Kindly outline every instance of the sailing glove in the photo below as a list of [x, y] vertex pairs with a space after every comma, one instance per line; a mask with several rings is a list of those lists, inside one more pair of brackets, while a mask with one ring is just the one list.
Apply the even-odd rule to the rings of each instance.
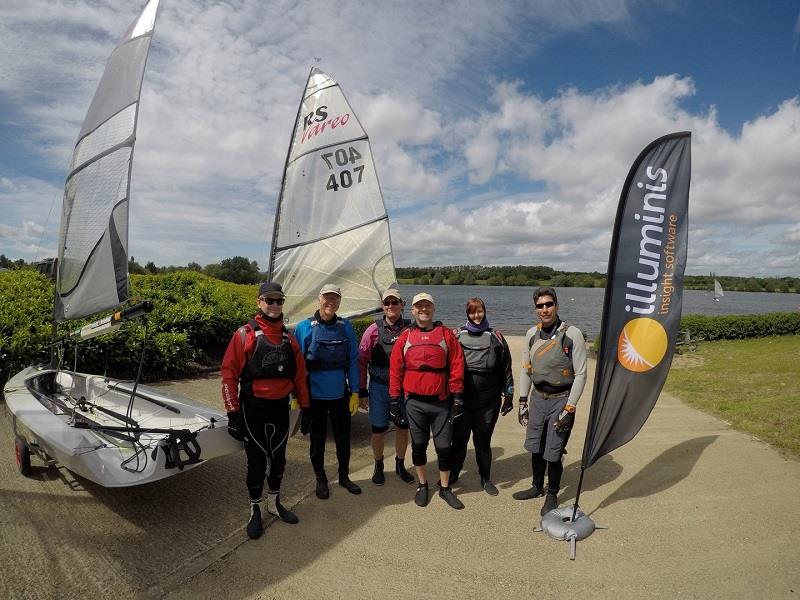
[[454, 423], [458, 421], [463, 415], [463, 397], [459, 394], [455, 394], [453, 398], [453, 403], [451, 411], [451, 422]]
[[397, 426], [401, 428], [408, 428], [408, 423], [401, 410], [400, 405], [400, 398], [394, 397], [390, 399], [389, 412], [389, 416], [392, 422]]
[[238, 441], [243, 442], [245, 438], [245, 423], [241, 411], [227, 413], [228, 421], [228, 431], [229, 435]]
[[513, 410], [513, 397], [510, 395], [506, 395], [503, 397], [503, 401], [500, 412], [502, 416], [504, 416]]
[[350, 394], [349, 405], [350, 416], [356, 416], [359, 406], [359, 395], [356, 391]]
[[311, 413], [310, 409], [302, 409], [300, 418], [301, 420], [300, 427], [300, 431], [302, 435], [306, 435], [310, 433], [311, 429]]
[[523, 426], [527, 426], [529, 419], [529, 412], [527, 398], [521, 397], [519, 400], [518, 419], [519, 423]]
[[558, 421], [554, 425], [557, 432], [565, 432], [570, 430], [574, 424], [575, 416], [575, 406], [567, 405], [563, 411], [559, 414]]

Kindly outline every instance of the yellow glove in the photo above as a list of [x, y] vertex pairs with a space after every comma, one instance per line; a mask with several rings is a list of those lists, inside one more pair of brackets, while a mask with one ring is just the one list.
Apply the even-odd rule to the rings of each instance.
[[295, 410], [299, 409], [299, 404], [297, 399], [293, 397], [292, 396], [290, 403], [290, 407], [289, 405], [290, 410]]
[[355, 416], [357, 413], [359, 405], [359, 393], [351, 393], [349, 404], [349, 408], [351, 416]]

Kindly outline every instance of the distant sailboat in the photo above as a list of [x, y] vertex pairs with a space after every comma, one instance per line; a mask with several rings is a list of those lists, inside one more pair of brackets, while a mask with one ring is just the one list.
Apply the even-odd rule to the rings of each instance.
[[718, 303], [721, 297], [725, 296], [724, 295], [723, 289], [719, 281], [715, 277], [714, 282], [713, 300]]

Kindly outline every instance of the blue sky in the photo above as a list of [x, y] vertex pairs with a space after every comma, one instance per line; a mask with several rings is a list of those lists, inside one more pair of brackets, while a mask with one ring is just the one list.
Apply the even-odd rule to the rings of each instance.
[[[800, 274], [800, 53], [800, 1], [722, 2], [591, 0], [578, 1], [365, 3], [347, 0], [333, 4], [307, 0], [205, 2], [194, 0], [163, 0], [144, 86], [131, 196], [130, 255], [162, 265], [213, 262], [240, 254], [266, 265], [272, 222], [288, 140], [303, 85], [313, 62], [338, 80], [369, 135], [390, 217], [396, 264], [542, 264], [570, 270], [605, 270], [616, 203], [630, 164], [649, 141], [672, 131], [693, 131], [693, 168], [687, 272], [769, 276]], [[55, 253], [63, 181], [74, 141], [108, 55], [140, 6], [123, 0], [6, 0], [0, 12], [0, 253], [30, 261]]]

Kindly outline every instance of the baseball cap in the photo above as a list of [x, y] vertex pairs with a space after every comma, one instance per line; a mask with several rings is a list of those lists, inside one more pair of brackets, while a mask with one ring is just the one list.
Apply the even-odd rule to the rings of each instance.
[[274, 282], [264, 282], [260, 284], [258, 297], [284, 298], [285, 296], [282, 290], [282, 286], [278, 283]]
[[435, 304], [433, 297], [428, 293], [422, 292], [417, 294], [413, 297], [412, 304], [413, 305], [421, 301], [427, 300], [433, 304]]
[[383, 292], [381, 300], [385, 300], [390, 297], [394, 297], [402, 301], [401, 293], [395, 288], [389, 288]]
[[336, 285], [332, 283], [326, 283], [321, 287], [319, 294], [320, 296], [329, 293], [335, 294], [341, 297], [342, 296], [340, 288]]

